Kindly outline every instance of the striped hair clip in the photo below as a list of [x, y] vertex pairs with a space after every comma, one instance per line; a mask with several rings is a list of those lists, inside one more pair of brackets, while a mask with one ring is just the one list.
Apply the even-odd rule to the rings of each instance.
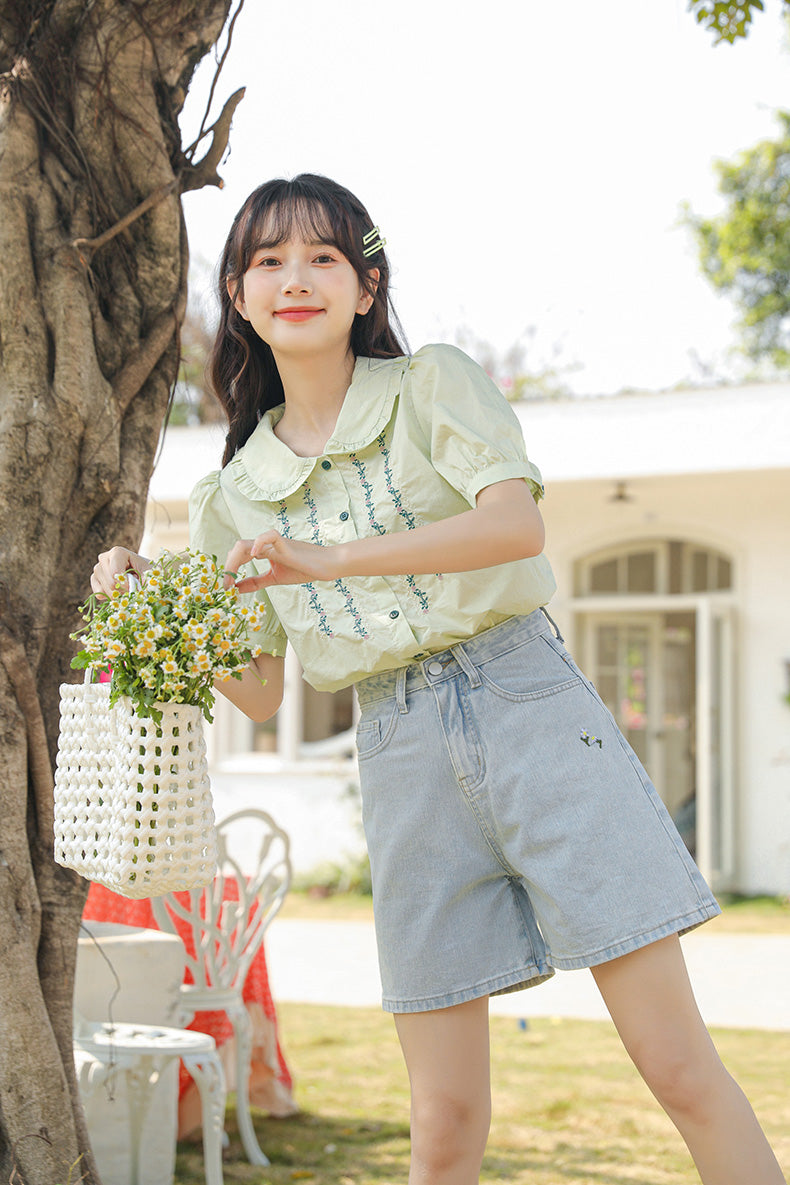
[[363, 256], [367, 258], [373, 255], [385, 246], [386, 240], [381, 237], [379, 228], [377, 226], [363, 236]]

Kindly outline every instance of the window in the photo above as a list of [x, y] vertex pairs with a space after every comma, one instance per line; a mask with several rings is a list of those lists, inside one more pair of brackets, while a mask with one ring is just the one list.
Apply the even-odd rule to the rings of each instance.
[[724, 555], [690, 542], [675, 540], [654, 540], [599, 552], [578, 561], [575, 567], [575, 596], [658, 594], [687, 594], [730, 589], [732, 585], [732, 564]]

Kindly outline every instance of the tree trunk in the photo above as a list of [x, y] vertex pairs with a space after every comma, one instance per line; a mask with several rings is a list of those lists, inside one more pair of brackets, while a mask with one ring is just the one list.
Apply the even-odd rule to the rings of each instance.
[[161, 427], [178, 364], [179, 328], [184, 316], [188, 254], [180, 200], [183, 190], [219, 183], [216, 173], [239, 92], [228, 102], [203, 160], [196, 164], [182, 151], [177, 120], [194, 68], [220, 35], [232, 0], [0, 0], [0, 640], [0, 1155], [0, 1181], [23, 1185], [58, 1185], [82, 1156], [72, 1178], [97, 1181], [74, 1076], [71, 1017], [77, 934], [88, 883], [55, 865], [52, 856], [52, 771], [57, 742], [59, 682], [71, 680], [72, 641], [96, 555], [114, 544], [139, 546], [146, 496]]

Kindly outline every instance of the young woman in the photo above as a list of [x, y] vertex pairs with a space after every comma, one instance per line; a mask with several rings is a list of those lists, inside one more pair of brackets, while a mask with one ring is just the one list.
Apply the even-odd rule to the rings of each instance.
[[[269, 613], [258, 641], [265, 651], [238, 682], [217, 686], [254, 720], [269, 719], [281, 702], [286, 638], [297, 652], [309, 683], [329, 691], [355, 683], [361, 706], [358, 743], [365, 826], [371, 860], [384, 1007], [394, 1013], [412, 1090], [412, 1185], [472, 1185], [477, 1182], [490, 1122], [487, 996], [536, 984], [562, 968], [590, 967], [627, 1051], [686, 1141], [705, 1185], [779, 1185], [783, 1176], [744, 1095], [722, 1065], [699, 1016], [677, 937], [719, 911], [650, 782], [590, 683], [576, 667], [544, 608], [554, 589], [537, 502], [544, 493], [512, 409], [479, 367], [452, 346], [428, 346], [409, 357], [391, 323], [388, 262], [378, 230], [357, 198], [326, 178], [305, 175], [263, 185], [248, 198], [232, 225], [220, 268], [221, 318], [211, 364], [212, 383], [230, 421], [223, 468], [198, 482], [190, 501], [191, 545], [225, 558], [229, 574], [252, 566], [236, 586], [263, 599]], [[120, 572], [147, 561], [119, 547], [101, 556], [91, 579], [94, 591], [107, 593]]]

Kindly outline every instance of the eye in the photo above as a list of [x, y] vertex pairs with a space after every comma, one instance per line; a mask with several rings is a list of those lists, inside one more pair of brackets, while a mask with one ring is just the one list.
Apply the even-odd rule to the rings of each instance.
[[315, 262], [321, 264], [331, 263], [335, 262], [335, 256], [328, 252], [322, 252], [315, 257]]
[[260, 267], [273, 267], [279, 265], [280, 260], [272, 256], [263, 256], [257, 260], [255, 266]]

